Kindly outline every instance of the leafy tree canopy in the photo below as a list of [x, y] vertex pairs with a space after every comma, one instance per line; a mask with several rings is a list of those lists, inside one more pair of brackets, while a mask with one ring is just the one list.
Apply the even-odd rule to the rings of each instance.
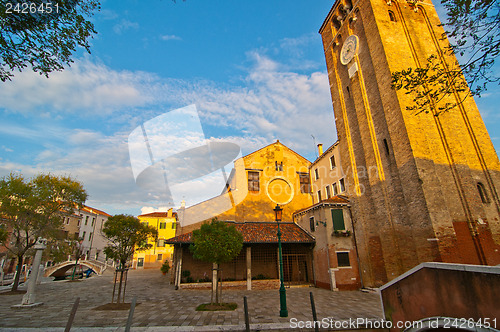
[[[441, 0], [443, 5], [447, 12], [447, 20], [443, 25], [451, 44], [444, 52], [446, 54], [459, 56], [460, 61], [443, 61], [444, 57], [440, 54], [432, 55], [422, 67], [408, 69], [393, 73], [392, 87], [397, 90], [402, 89], [413, 96], [414, 105], [406, 107], [418, 113], [423, 112], [427, 113], [434, 107], [437, 114], [450, 110], [463, 101], [469, 95], [481, 96], [482, 92], [486, 91], [488, 84], [500, 82], [500, 76], [492, 70], [496, 59], [500, 53], [500, 0]], [[460, 96], [455, 102], [446, 101], [446, 97], [451, 95]]]
[[[56, 176], [49, 174], [41, 174], [29, 180], [18, 174], [11, 174], [0, 180], [0, 214], [10, 236], [2, 236], [1, 243], [18, 258], [18, 269], [21, 268], [23, 258], [27, 251], [35, 245], [37, 238], [42, 237], [53, 238], [62, 227], [61, 212], [72, 213], [74, 208], [79, 205], [83, 205], [87, 198], [87, 194], [82, 184], [67, 176]], [[14, 283], [13, 289], [17, 288], [17, 279]]]
[[243, 236], [235, 227], [235, 226], [218, 220], [214, 218], [210, 224], [203, 224], [200, 229], [193, 231], [193, 244], [189, 247], [195, 258], [203, 261], [218, 264], [230, 261], [239, 254], [243, 245]]
[[152, 247], [148, 240], [157, 237], [157, 231], [154, 227], [143, 224], [135, 216], [119, 214], [108, 218], [102, 230], [103, 235], [110, 241], [109, 245], [105, 247], [104, 251], [108, 258], [120, 261], [121, 267], [124, 267], [127, 261], [132, 258], [134, 251], [139, 251], [146, 250]]
[[21, 71], [29, 66], [36, 72], [46, 76], [53, 71], [61, 71], [65, 65], [70, 65], [73, 61], [71, 57], [75, 51], [77, 46], [83, 47], [90, 54], [89, 38], [96, 34], [93, 23], [88, 20], [96, 10], [100, 10], [100, 3], [96, 0], [32, 0], [28, 1], [16, 0], [0, 1], [0, 80], [4, 82], [11, 79], [15, 70]]

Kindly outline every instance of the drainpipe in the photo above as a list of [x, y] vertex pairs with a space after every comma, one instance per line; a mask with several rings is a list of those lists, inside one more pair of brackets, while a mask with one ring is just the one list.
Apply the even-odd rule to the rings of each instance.
[[[328, 222], [325, 227], [326, 248], [327, 253], [328, 269], [330, 280], [330, 290], [333, 291], [333, 286], [332, 282], [331, 273], [334, 273], [331, 269], [330, 257], [329, 252], [329, 235], [327, 229], [328, 231]], [[323, 203], [323, 207], [321, 210], [323, 211], [323, 215], [325, 223], [326, 223], [326, 217], [325, 206]]]
[[[97, 217], [97, 213], [95, 213], [95, 220], [93, 224], [92, 235], [92, 237], [90, 243], [90, 248], [89, 252], [91, 256], [92, 253], [92, 246], [95, 235], [95, 227], [98, 219]], [[97, 253], [97, 250], [96, 251]]]

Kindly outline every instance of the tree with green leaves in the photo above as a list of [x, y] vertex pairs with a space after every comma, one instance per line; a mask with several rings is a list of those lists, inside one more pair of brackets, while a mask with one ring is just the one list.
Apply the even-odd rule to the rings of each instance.
[[66, 213], [72, 213], [75, 207], [83, 205], [87, 198], [87, 194], [82, 184], [68, 176], [56, 176], [49, 174], [41, 174], [29, 180], [25, 179], [22, 175], [11, 174], [0, 180], [0, 212], [10, 236], [3, 238], [1, 244], [5, 246], [7, 250], [17, 257], [17, 273], [12, 287], [13, 291], [17, 290], [25, 254], [36, 244], [38, 237], [51, 238], [56, 236], [62, 228], [61, 212]]
[[96, 0], [32, 0], [28, 1], [16, 0], [0, 1], [0, 81], [12, 80], [14, 70], [21, 71], [28, 67], [39, 73], [48, 77], [50, 72], [63, 70], [64, 66], [73, 62], [72, 57], [78, 45], [90, 53], [89, 39], [96, 33], [93, 23], [89, 20], [93, 15], [95, 11], [100, 9], [100, 3]]
[[212, 263], [217, 272], [216, 281], [212, 283], [212, 303], [215, 292], [216, 303], [219, 304], [219, 277], [220, 273], [219, 264], [229, 262], [239, 254], [243, 246], [243, 235], [237, 230], [235, 226], [218, 220], [214, 217], [211, 222], [204, 224], [197, 230], [193, 230], [193, 244], [189, 247], [193, 254], [194, 258], [207, 262]]
[[[443, 55], [437, 54], [432, 55], [422, 67], [410, 68], [393, 73], [392, 87], [397, 90], [403, 90], [413, 97], [413, 105], [406, 107], [416, 113], [429, 112], [434, 107], [436, 114], [448, 111], [452, 109], [471, 95], [481, 96], [482, 92], [486, 91], [488, 84], [500, 82], [500, 76], [492, 70], [496, 59], [500, 54], [500, 0], [441, 0], [442, 4], [446, 10], [447, 18], [443, 25], [446, 31], [443, 39], [447, 38], [451, 41], [449, 46], [444, 50]], [[458, 96], [457, 101], [449, 102], [448, 96]], [[454, 55], [458, 55], [462, 61], [455, 60]]]
[[118, 292], [118, 303], [120, 299], [123, 277], [127, 262], [132, 258], [135, 251], [142, 251], [151, 248], [153, 244], [147, 243], [152, 239], [156, 239], [158, 232], [154, 227], [146, 225], [140, 222], [138, 218], [130, 215], [119, 214], [108, 218], [102, 230], [103, 236], [111, 242], [104, 248], [105, 255], [109, 258], [116, 260], [120, 262], [119, 271], [120, 269], [120, 282]]

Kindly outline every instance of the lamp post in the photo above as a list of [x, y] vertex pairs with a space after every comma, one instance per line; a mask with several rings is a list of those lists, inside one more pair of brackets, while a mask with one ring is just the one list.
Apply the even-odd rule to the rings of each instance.
[[81, 251], [83, 240], [84, 239], [80, 239], [76, 244], [76, 248], [75, 266], [72, 275], [71, 279], [73, 282], [74, 278], [78, 264], [79, 259], [81, 255]]
[[275, 219], [278, 225], [278, 230], [277, 234], [278, 238], [278, 243], [280, 274], [280, 287], [279, 291], [280, 297], [280, 317], [288, 317], [288, 312], [286, 302], [286, 291], [284, 285], [283, 265], [282, 256], [281, 235], [280, 226], [280, 222], [282, 218], [282, 208], [277, 204], [274, 209], [275, 215]]

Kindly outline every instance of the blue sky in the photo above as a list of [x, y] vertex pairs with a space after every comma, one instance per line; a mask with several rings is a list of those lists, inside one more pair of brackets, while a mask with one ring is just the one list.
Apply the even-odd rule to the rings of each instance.
[[[137, 1], [133, 0], [113, 1], [101, 1], [102, 9], [93, 19], [98, 34], [92, 41], [92, 54], [77, 53], [71, 67], [46, 79], [29, 71], [17, 73], [12, 82], [0, 83], [0, 177], [16, 170], [28, 177], [41, 172], [70, 175], [83, 182], [90, 196], [87, 204], [112, 214], [127, 213], [135, 215], [165, 206], [162, 197], [137, 186], [132, 172], [127, 141], [131, 132], [142, 124], [171, 110], [195, 104], [205, 138], [237, 143], [243, 156], [277, 139], [312, 161], [316, 155], [312, 134], [318, 143], [332, 144], [336, 138], [328, 81], [321, 39], [318, 30], [332, 5], [332, 0], [299, 1], [295, 0], [264, 1], [192, 0], [173, 2], [169, 0]], [[500, 100], [498, 87], [493, 87], [477, 102], [494, 143], [498, 147], [500, 134], [497, 106]], [[197, 198], [183, 196], [189, 205], [196, 202]], [[211, 185], [207, 182], [191, 184], [198, 188]]]

